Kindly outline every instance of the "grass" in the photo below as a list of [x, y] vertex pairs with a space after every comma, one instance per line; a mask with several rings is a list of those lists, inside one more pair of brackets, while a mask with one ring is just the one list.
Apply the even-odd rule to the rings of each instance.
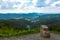
[[2, 27], [4, 28], [0, 28], [0, 37], [9, 37], [16, 36], [20, 36], [30, 34], [36, 33], [40, 32], [39, 29], [35, 29], [29, 30], [17, 30], [12, 28]]
[[60, 32], [58, 31], [53, 31], [53, 30], [49, 32], [60, 35]]

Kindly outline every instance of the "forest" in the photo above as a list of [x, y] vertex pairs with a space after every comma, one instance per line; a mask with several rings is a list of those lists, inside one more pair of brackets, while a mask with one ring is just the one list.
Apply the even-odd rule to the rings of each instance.
[[[43, 25], [47, 25], [49, 27], [49, 31], [54, 32], [58, 32], [60, 35], [60, 15], [58, 14], [44, 14], [40, 15], [34, 14], [36, 15], [32, 14], [35, 16], [27, 16], [30, 18], [24, 17], [25, 18], [12, 19], [13, 18], [9, 19], [0, 19], [0, 37], [5, 37], [18, 36], [29, 34], [38, 33], [40, 32], [40, 26]], [[27, 14], [26, 13], [26, 15], [27, 15]], [[30, 14], [29, 13], [29, 15], [30, 15]], [[24, 16], [25, 16], [25, 15], [24, 14]], [[37, 16], [38, 16], [38, 17], [37, 18]], [[32, 17], [34, 18], [31, 18]]]
[[7, 20], [0, 20], [0, 36], [5, 37], [16, 36], [28, 34], [34, 33], [38, 33], [39, 31], [39, 25], [36, 24], [36, 23], [28, 21], [24, 19], [11, 19]]

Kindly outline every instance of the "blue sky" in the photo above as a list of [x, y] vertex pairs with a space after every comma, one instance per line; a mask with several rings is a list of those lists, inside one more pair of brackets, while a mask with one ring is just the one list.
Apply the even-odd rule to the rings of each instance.
[[60, 0], [0, 0], [0, 13], [30, 13], [34, 12], [39, 13], [60, 13]]

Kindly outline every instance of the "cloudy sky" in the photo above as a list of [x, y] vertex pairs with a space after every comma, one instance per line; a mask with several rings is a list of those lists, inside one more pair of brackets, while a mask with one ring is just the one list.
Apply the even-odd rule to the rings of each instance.
[[39, 13], [60, 13], [60, 0], [0, 0], [0, 13], [30, 13], [34, 12]]

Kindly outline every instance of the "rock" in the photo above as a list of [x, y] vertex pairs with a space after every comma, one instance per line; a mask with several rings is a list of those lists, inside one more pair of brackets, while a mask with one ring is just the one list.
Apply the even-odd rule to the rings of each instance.
[[46, 38], [50, 38], [50, 32], [48, 31], [48, 27], [45, 25], [41, 25], [40, 31], [41, 35], [39, 36]]

